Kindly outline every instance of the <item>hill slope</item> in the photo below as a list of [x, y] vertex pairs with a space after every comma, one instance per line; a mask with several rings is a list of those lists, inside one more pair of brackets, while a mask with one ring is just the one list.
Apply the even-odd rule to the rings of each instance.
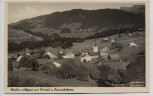
[[[10, 25], [13, 29], [17, 29], [24, 30], [26, 33], [26, 30], [29, 30], [33, 32], [41, 32], [49, 35], [55, 33], [57, 33], [64, 37], [66, 36], [73, 37], [78, 36], [76, 37], [81, 37], [83, 38], [93, 34], [107, 30], [115, 29], [134, 28], [144, 28], [145, 24], [145, 18], [141, 16], [138, 14], [136, 14], [115, 9], [106, 9], [92, 10], [74, 9], [73, 10], [61, 12], [55, 12], [51, 14], [35, 17], [30, 19], [26, 19]], [[66, 29], [66, 28], [71, 31], [62, 31]], [[73, 34], [76, 33], [75, 36]]]

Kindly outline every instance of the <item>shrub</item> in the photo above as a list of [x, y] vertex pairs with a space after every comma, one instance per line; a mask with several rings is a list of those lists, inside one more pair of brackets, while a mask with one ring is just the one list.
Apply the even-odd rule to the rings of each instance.
[[67, 79], [75, 77], [77, 77], [78, 73], [79, 65], [73, 60], [70, 59], [68, 60], [62, 63], [64, 64], [61, 65], [60, 72], [61, 76], [63, 79]]
[[100, 77], [100, 71], [97, 69], [95, 69], [90, 72], [90, 77], [95, 80], [97, 81]]
[[37, 69], [49, 75], [55, 76], [57, 72], [57, 69], [55, 65], [54, 65], [50, 62], [46, 63], [48, 64], [44, 64], [42, 65]]
[[107, 77], [110, 73], [112, 69], [110, 69], [112, 68], [107, 65], [102, 65], [99, 67], [100, 75], [100, 80], [107, 80]]
[[13, 75], [9, 75], [8, 78], [8, 87], [53, 87], [57, 85], [51, 85], [43, 82], [39, 82], [39, 81], [40, 80], [36, 79], [26, 76], [22, 76], [11, 74]]
[[71, 33], [71, 30], [69, 28], [65, 28], [61, 30], [61, 33]]
[[121, 82], [122, 80], [121, 75], [120, 77], [120, 73], [119, 75], [115, 70], [113, 70], [109, 73], [111, 74], [108, 74], [107, 78], [110, 82], [114, 83], [118, 83], [117, 84]]
[[32, 51], [34, 50], [30, 51], [30, 55], [35, 55], [36, 53], [36, 51]]
[[24, 56], [20, 59], [18, 68], [24, 67], [25, 68], [31, 68], [33, 70], [37, 70], [39, 66], [38, 62], [36, 58], [31, 56], [32, 57]]
[[29, 59], [30, 63], [30, 66], [32, 70], [38, 70], [39, 65], [37, 59], [36, 58], [31, 56]]
[[89, 68], [88, 70], [87, 66], [83, 65], [80, 65], [78, 72], [78, 80], [83, 81], [88, 81], [89, 77]]
[[27, 64], [27, 67], [30, 63], [30, 61], [29, 61], [27, 56], [24, 56], [20, 59], [18, 68], [25, 67]]
[[50, 59], [50, 56], [46, 54], [43, 56], [43, 58]]
[[44, 53], [46, 52], [45, 49], [40, 49], [37, 53], [39, 59], [43, 57]]
[[112, 43], [111, 46], [112, 49], [117, 49], [117, 51], [120, 51], [123, 47], [121, 43]]
[[127, 71], [118, 71], [118, 72], [120, 75], [122, 79], [122, 81], [120, 82], [125, 83], [129, 83], [130, 82], [129, 73], [128, 75]]

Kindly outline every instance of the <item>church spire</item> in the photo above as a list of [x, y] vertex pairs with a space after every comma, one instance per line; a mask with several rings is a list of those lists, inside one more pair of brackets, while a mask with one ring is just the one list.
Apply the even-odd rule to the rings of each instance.
[[96, 39], [95, 40], [95, 46], [97, 46]]
[[93, 52], [98, 52], [98, 47], [96, 42], [96, 38], [95, 40], [95, 45], [93, 47]]

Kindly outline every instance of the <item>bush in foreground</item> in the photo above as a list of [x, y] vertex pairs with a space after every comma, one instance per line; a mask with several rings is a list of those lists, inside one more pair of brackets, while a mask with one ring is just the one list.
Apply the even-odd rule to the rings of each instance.
[[78, 71], [78, 80], [83, 81], [88, 81], [89, 79], [89, 68], [88, 70], [87, 66], [81, 64]]
[[69, 78], [77, 77], [79, 68], [79, 66], [75, 61], [70, 59], [70, 60], [65, 61], [61, 66], [60, 70], [61, 78], [66, 79], [71, 79]]
[[57, 72], [57, 69], [55, 65], [54, 65], [50, 62], [46, 63], [48, 64], [44, 64], [40, 66], [38, 70], [39, 70], [49, 75], [55, 76]]
[[38, 79], [36, 82], [36, 79], [25, 76], [27, 77], [25, 77], [12, 74], [13, 75], [9, 75], [8, 78], [8, 87], [53, 87], [57, 85], [51, 85], [43, 82], [39, 82]]

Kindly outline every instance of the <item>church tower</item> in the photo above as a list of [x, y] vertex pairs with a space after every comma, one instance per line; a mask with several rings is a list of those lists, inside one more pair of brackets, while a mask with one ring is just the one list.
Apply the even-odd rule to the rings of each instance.
[[95, 45], [93, 47], [93, 52], [98, 52], [98, 47], [95, 39]]

